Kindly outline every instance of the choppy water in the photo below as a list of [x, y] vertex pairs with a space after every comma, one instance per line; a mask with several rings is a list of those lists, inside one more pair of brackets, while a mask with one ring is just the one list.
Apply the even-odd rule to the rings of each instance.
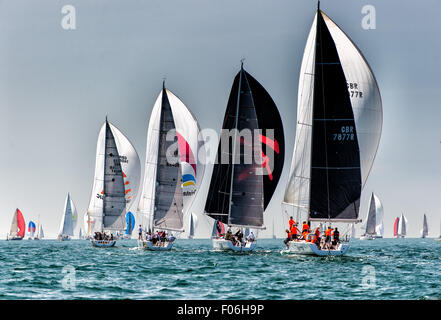
[[273, 240], [261, 239], [255, 252], [247, 254], [218, 252], [212, 251], [211, 240], [178, 240], [171, 252], [152, 252], [136, 249], [136, 240], [117, 241], [117, 247], [105, 249], [93, 248], [87, 240], [60, 242], [53, 240], [31, 241], [0, 241], [0, 299], [441, 299], [441, 243], [430, 239], [379, 239], [372, 241], [353, 240], [347, 255], [342, 257], [326, 257], [288, 256], [280, 254], [284, 247], [281, 239]]

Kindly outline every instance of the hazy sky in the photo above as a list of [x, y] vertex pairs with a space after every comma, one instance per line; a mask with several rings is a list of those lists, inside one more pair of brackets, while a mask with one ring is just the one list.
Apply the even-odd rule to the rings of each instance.
[[[47, 236], [56, 237], [66, 196], [69, 191], [82, 218], [87, 209], [93, 180], [97, 135], [106, 115], [133, 143], [144, 163], [148, 119], [165, 75], [168, 88], [181, 98], [194, 114], [203, 128], [220, 129], [233, 79], [239, 68], [241, 58], [246, 58], [244, 67], [268, 90], [278, 107], [284, 122], [286, 153], [284, 172], [264, 219], [268, 228], [261, 236], [270, 235], [273, 216], [277, 235], [283, 236], [281, 205], [291, 162], [295, 132], [298, 78], [304, 48], [316, 8], [316, 1], [310, 0], [146, 0], [132, 1], [91, 0], [78, 1], [70, 0], [44, 1], [0, 0], [0, 238], [5, 239], [15, 208], [21, 208], [26, 220], [40, 218]], [[371, 65], [380, 87], [384, 113], [383, 131], [376, 159], [362, 196], [361, 217], [365, 218], [371, 191], [375, 191], [382, 201], [385, 209], [385, 236], [392, 236], [393, 219], [404, 211], [409, 221], [408, 236], [418, 236], [421, 228], [423, 212], [428, 214], [430, 236], [438, 236], [441, 216], [441, 110], [439, 106], [441, 62], [440, 18], [441, 1], [435, 0], [414, 1], [382, 0], [322, 0], [321, 7], [355, 42]], [[61, 25], [62, 18], [61, 7], [70, 4], [76, 8], [76, 30], [64, 30]], [[376, 10], [376, 30], [362, 29], [362, 6], [372, 4]], [[199, 196], [196, 209], [202, 210], [205, 199]], [[208, 188], [209, 179], [206, 175], [202, 192]]]

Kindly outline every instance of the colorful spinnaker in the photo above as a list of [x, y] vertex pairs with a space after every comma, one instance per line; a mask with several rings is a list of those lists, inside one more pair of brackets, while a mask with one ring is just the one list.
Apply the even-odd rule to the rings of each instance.
[[8, 240], [22, 240], [25, 235], [26, 230], [26, 226], [24, 218], [22, 212], [17, 208], [14, 213], [11, 225], [10, 231], [8, 235]]

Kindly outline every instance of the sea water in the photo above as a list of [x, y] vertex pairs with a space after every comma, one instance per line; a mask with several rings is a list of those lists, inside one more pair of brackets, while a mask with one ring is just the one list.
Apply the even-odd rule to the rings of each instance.
[[441, 299], [441, 243], [430, 239], [378, 239], [371, 241], [353, 240], [347, 255], [340, 257], [299, 256], [283, 254], [284, 246], [282, 239], [259, 239], [257, 249], [251, 253], [216, 252], [212, 250], [211, 239], [178, 240], [171, 252], [154, 252], [137, 249], [137, 240], [119, 240], [114, 248], [94, 248], [87, 240], [74, 240], [63, 242], [52, 240], [28, 241], [0, 241], [0, 299], [333, 299]]

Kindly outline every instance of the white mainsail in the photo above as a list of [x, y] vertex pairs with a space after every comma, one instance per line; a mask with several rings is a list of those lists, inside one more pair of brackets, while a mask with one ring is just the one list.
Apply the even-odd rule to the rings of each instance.
[[93, 235], [94, 231], [112, 230], [119, 231], [123, 231], [125, 227], [125, 222], [124, 218], [125, 212], [132, 204], [138, 190], [140, 174], [140, 162], [139, 157], [135, 149], [128, 139], [122, 134], [120, 130], [110, 123], [106, 120], [101, 129], [97, 140], [96, 162], [94, 180], [91, 198], [89, 204], [88, 210], [85, 216], [84, 221], [88, 236]]
[[205, 150], [202, 143], [198, 139], [200, 128], [195, 118], [182, 101], [177, 98], [171, 91], [163, 87], [154, 105], [150, 118], [147, 135], [146, 157], [144, 178], [142, 190], [138, 206], [138, 212], [141, 216], [141, 224], [150, 229], [157, 228], [171, 230], [184, 231], [184, 217], [188, 215], [195, 196], [201, 184], [204, 171]]
[[[356, 46], [342, 30], [322, 11], [318, 10], [313, 22], [306, 44], [300, 74], [298, 93], [298, 104], [296, 132], [294, 149], [289, 178], [282, 206], [284, 211], [288, 216], [292, 216], [299, 221], [308, 219], [311, 211], [311, 193], [312, 151], [313, 129], [315, 121], [328, 121], [328, 119], [318, 119], [313, 121], [313, 117], [316, 68], [332, 67], [331, 65], [341, 65], [349, 94], [350, 105], [352, 109], [360, 160], [360, 173], [361, 177], [360, 186], [362, 191], [374, 161], [382, 130], [382, 106], [380, 94], [376, 80], [372, 71], [361, 53]], [[322, 27], [328, 29], [338, 56], [339, 62], [321, 62], [319, 67], [316, 62], [317, 57], [316, 44], [318, 18]], [[339, 215], [348, 220], [356, 220], [356, 217], [349, 219], [340, 214], [333, 220], [337, 221]], [[354, 206], [358, 205], [359, 200], [354, 200]]]
[[384, 213], [383, 206], [379, 198], [373, 193], [372, 193], [370, 205], [367, 214], [364, 226], [365, 233], [374, 236], [383, 236], [384, 230], [383, 221]]
[[39, 230], [39, 239], [43, 239], [44, 237], [44, 233], [42, 225], [40, 225]]
[[59, 236], [73, 236], [73, 222], [72, 218], [73, 212], [77, 212], [74, 204], [71, 199], [70, 195], [68, 192], [65, 202], [64, 208], [60, 225], [59, 233]]

